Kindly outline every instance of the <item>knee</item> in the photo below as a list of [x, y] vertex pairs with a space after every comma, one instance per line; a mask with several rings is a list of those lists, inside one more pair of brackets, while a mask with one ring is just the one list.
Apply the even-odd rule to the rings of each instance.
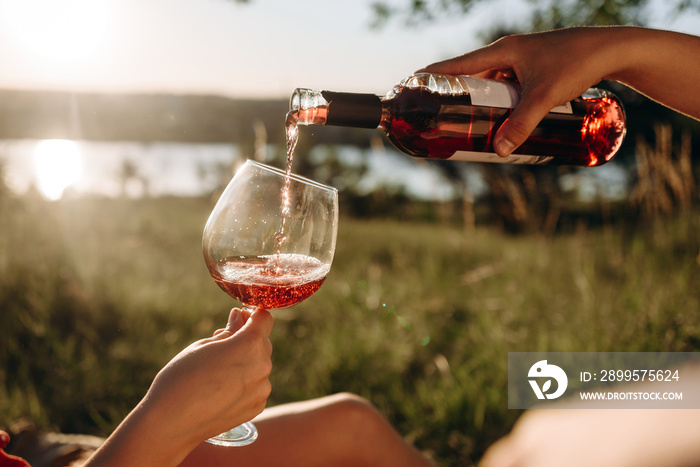
[[370, 401], [358, 395], [347, 392], [342, 392], [329, 396], [329, 405], [333, 406], [338, 412], [347, 416], [359, 415], [364, 416], [370, 414], [377, 413], [377, 410]]
[[327, 396], [331, 404], [343, 406], [347, 406], [349, 408], [356, 408], [365, 409], [363, 408], [374, 409], [373, 405], [366, 399], [356, 394], [348, 392], [342, 392]]
[[344, 431], [350, 430], [358, 432], [368, 433], [385, 423], [383, 417], [380, 413], [368, 400], [355, 394], [345, 392], [329, 396], [329, 408], [332, 412], [334, 420], [338, 425], [342, 426]]

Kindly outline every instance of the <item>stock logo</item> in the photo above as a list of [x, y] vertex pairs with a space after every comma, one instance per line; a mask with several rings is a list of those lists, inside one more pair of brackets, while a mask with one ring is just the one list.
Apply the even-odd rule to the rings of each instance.
[[[547, 363], [547, 360], [541, 360], [532, 365], [528, 373], [528, 380], [534, 392], [538, 399], [555, 399], [561, 396], [565, 391], [568, 385], [568, 379], [566, 373], [559, 367], [555, 365]], [[550, 393], [553, 379], [557, 384], [555, 392]], [[541, 387], [538, 380], [544, 380]]]

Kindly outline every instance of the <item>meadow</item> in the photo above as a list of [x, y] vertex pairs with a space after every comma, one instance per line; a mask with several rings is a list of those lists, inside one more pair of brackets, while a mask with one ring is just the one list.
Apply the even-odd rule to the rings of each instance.
[[[360, 394], [376, 405], [408, 440], [443, 465], [474, 465], [488, 445], [508, 431], [521, 412], [507, 409], [507, 353], [515, 351], [700, 351], [700, 212], [693, 213], [637, 227], [606, 225], [547, 237], [539, 235], [510, 236], [484, 226], [467, 232], [460, 225], [341, 217], [336, 255], [329, 279], [315, 296], [291, 309], [274, 311], [272, 392], [269, 405], [347, 391]], [[201, 234], [212, 200], [167, 198], [134, 200], [78, 199], [49, 203], [35, 197], [0, 197], [0, 427], [27, 416], [43, 429], [107, 435], [144, 394], [157, 370], [183, 347], [225, 325], [228, 310], [237, 303], [220, 291], [208, 274], [201, 255]]]

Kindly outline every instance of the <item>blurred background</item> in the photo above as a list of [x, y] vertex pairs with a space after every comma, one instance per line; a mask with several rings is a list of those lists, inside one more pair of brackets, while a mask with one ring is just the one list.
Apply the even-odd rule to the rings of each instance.
[[[261, 0], [0, 0], [0, 414], [0, 427], [26, 417], [41, 429], [106, 436], [142, 396], [159, 368], [183, 347], [222, 326], [233, 303], [210, 279], [201, 255], [201, 231], [219, 192], [248, 157], [280, 167], [284, 165], [284, 118], [295, 87], [381, 93], [423, 65], [477, 48], [505, 34], [576, 25], [638, 24], [697, 34], [700, 29], [700, 1], [694, 0], [394, 0], [344, 2]], [[507, 352], [512, 351], [697, 351], [700, 347], [700, 216], [697, 185], [700, 168], [700, 125], [615, 83], [600, 83], [623, 98], [628, 118], [628, 135], [616, 160], [596, 169], [508, 166], [416, 160], [395, 151], [379, 131], [302, 127], [294, 171], [339, 188], [342, 203], [338, 247], [331, 275], [318, 293], [304, 303], [275, 313], [273, 390], [270, 405], [350, 390], [372, 400], [408, 440], [442, 465], [474, 465], [490, 443], [508, 431], [520, 412], [507, 409]]]

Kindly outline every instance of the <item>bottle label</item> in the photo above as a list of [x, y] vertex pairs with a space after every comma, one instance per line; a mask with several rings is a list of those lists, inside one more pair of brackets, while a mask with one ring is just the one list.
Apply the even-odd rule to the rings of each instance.
[[479, 162], [499, 163], [518, 164], [548, 164], [555, 158], [551, 156], [539, 156], [519, 154], [512, 154], [504, 158], [494, 153], [475, 152], [467, 151], [457, 151], [450, 157], [446, 160], [458, 161]]
[[[514, 108], [520, 100], [519, 92], [515, 84], [503, 81], [487, 80], [479, 79], [468, 76], [460, 76], [461, 80], [467, 85], [471, 99], [472, 105], [479, 106], [505, 108]], [[556, 107], [549, 112], [569, 114], [573, 113], [571, 103], [567, 103]]]

